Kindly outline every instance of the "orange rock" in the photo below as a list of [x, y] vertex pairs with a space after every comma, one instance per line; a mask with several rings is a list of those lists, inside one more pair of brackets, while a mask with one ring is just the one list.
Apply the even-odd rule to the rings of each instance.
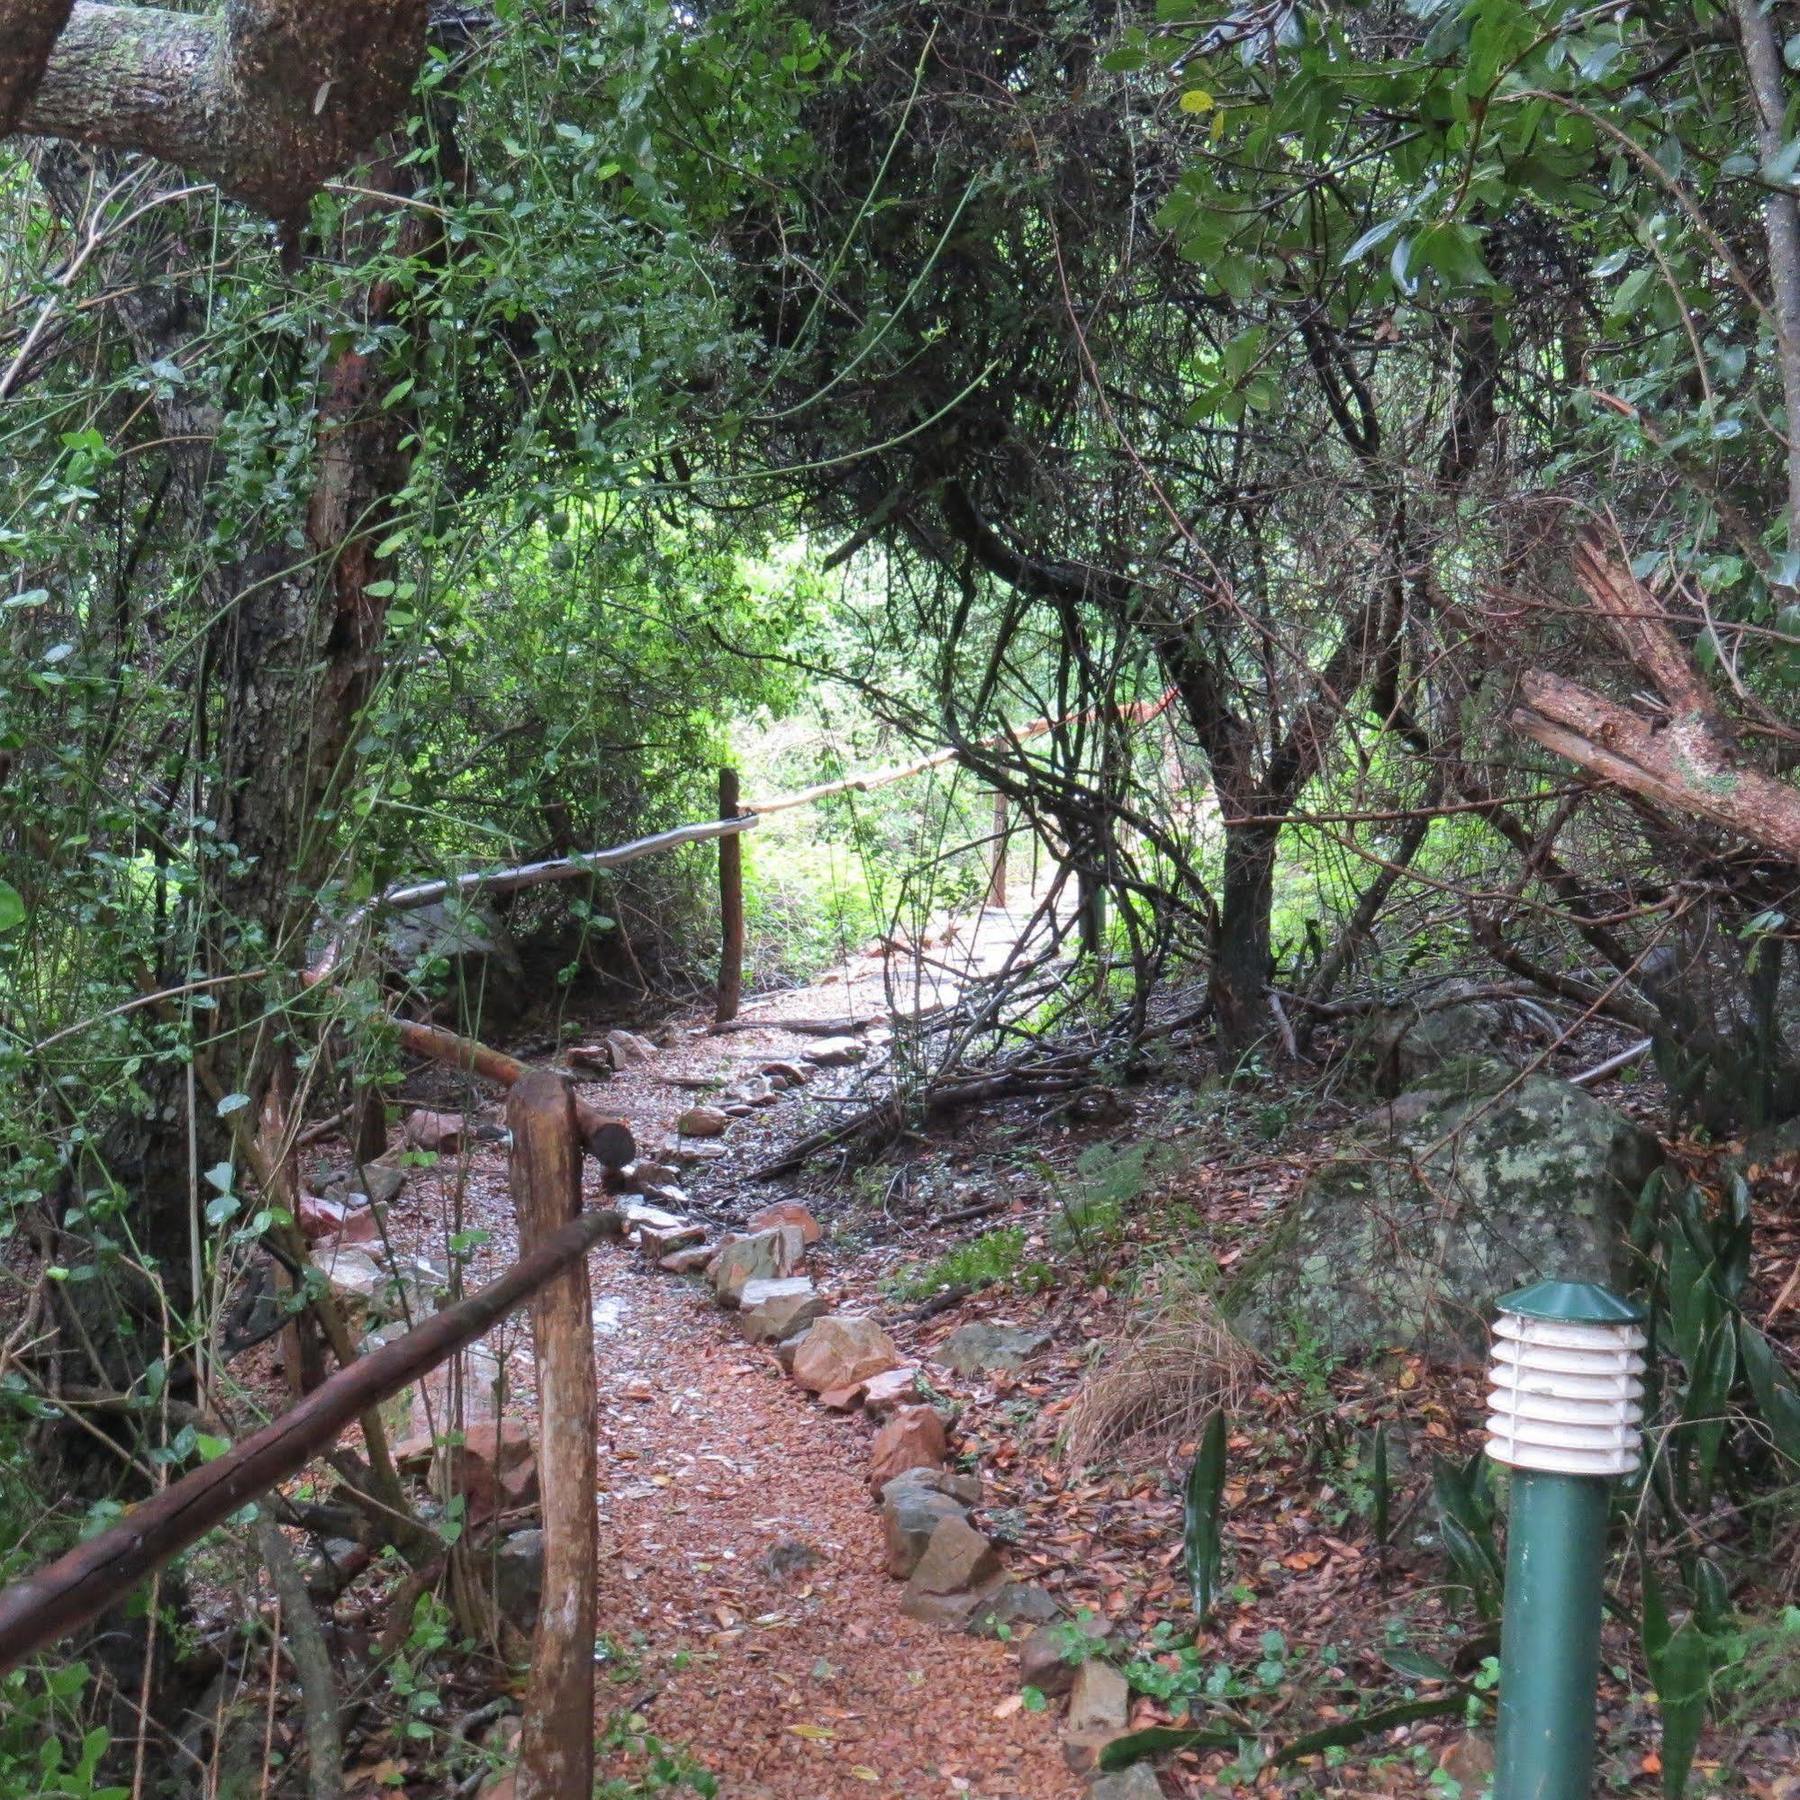
[[790, 1225], [800, 1227], [805, 1245], [810, 1246], [819, 1242], [824, 1234], [822, 1228], [807, 1208], [795, 1201], [781, 1201], [764, 1208], [748, 1221], [744, 1229], [751, 1234]]
[[885, 1484], [909, 1469], [942, 1467], [949, 1451], [943, 1421], [936, 1409], [926, 1404], [899, 1408], [888, 1422], [878, 1431], [872, 1443], [869, 1478], [872, 1489], [879, 1493]]

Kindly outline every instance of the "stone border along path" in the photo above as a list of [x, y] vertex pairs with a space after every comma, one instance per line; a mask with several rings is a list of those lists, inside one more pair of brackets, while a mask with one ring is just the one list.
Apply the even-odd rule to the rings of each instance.
[[[604, 1094], [652, 1146], [665, 1139], [668, 1094], [705, 1086], [735, 1063], [737, 1078], [702, 1105], [684, 1105], [661, 1163], [646, 1158], [616, 1181], [617, 1241], [593, 1255], [601, 1472], [601, 1628], [616, 1662], [601, 1672], [601, 1713], [625, 1712], [667, 1746], [686, 1746], [718, 1779], [721, 1800], [925, 1800], [962, 1794], [1007, 1800], [1153, 1800], [1162, 1790], [1148, 1767], [1094, 1778], [1099, 1746], [1128, 1726], [1125, 1682], [1103, 1661], [1066, 1661], [1085, 1633], [1054, 1628], [1059, 1606], [1042, 1588], [1006, 1578], [1001, 1555], [978, 1525], [981, 1475], [958, 1467], [928, 1376], [867, 1312], [838, 1312], [808, 1266], [824, 1233], [804, 1205], [778, 1200], [720, 1236], [693, 1217], [670, 1164], [717, 1145], [727, 1130], [824, 1070], [861, 1060], [863, 1039], [795, 1039], [771, 1016], [768, 1033], [796, 1045], [793, 1061], [752, 1054], [742, 1037], [683, 1037], [665, 1053], [628, 1033], [609, 1033], [617, 1077]], [[1048, 1340], [1044, 1334], [968, 1324], [940, 1345], [938, 1382], [1013, 1367]], [[528, 1498], [508, 1460], [528, 1451], [523, 1427], [496, 1422], [473, 1429], [463, 1458], [478, 1479], [491, 1433], [497, 1503]], [[535, 1605], [529, 1532], [512, 1532], [497, 1549], [497, 1569]], [[1022, 1706], [1022, 1687], [1070, 1703], [1059, 1743], [1055, 1709]], [[502, 1151], [473, 1147], [472, 1189], [491, 1180]], [[431, 1457], [428, 1435], [407, 1446], [415, 1470]], [[489, 1800], [509, 1800], [509, 1777], [482, 1788]]]

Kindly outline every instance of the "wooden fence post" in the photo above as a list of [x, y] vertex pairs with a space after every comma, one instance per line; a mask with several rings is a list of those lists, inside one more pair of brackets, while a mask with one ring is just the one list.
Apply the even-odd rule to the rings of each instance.
[[[719, 838], [719, 880], [722, 926], [722, 945], [717, 987], [715, 1023], [725, 1023], [735, 1018], [740, 1008], [745, 931], [742, 874], [742, 845], [737, 834]], [[739, 774], [734, 768], [724, 767], [719, 770], [719, 807], [721, 820], [735, 819], [739, 812]]]
[[985, 906], [989, 909], [1005, 912], [1007, 908], [1007, 854], [1009, 841], [1008, 822], [1008, 804], [1005, 792], [997, 789], [993, 797], [993, 826], [994, 840], [991, 858], [991, 878]]
[[[542, 1589], [515, 1781], [516, 1800], [566, 1800], [592, 1792], [594, 1761], [594, 1649], [597, 1565], [596, 1480], [596, 1383], [589, 1281], [585, 1258], [578, 1258], [534, 1295], [531, 1306], [539, 1411], [538, 1455], [545, 1543]], [[511, 1088], [506, 1115], [512, 1135], [511, 1184], [523, 1256], [576, 1217], [581, 1205], [581, 1153], [573, 1095], [564, 1080], [548, 1071], [529, 1071]]]

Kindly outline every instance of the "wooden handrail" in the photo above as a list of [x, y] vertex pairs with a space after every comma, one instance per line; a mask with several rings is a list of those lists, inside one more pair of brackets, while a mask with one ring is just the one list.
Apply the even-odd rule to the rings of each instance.
[[437, 1313], [412, 1331], [338, 1371], [287, 1412], [218, 1458], [130, 1510], [120, 1522], [0, 1592], [0, 1675], [118, 1603], [131, 1588], [328, 1447], [354, 1419], [479, 1337], [590, 1250], [614, 1223], [613, 1214], [597, 1209], [561, 1227], [488, 1286]]

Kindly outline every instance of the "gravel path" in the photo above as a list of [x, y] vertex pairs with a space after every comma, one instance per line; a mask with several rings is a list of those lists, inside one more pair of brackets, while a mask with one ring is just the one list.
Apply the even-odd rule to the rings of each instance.
[[643, 1638], [633, 1651], [643, 1679], [622, 1684], [660, 1739], [688, 1744], [719, 1779], [723, 1800], [924, 1800], [971, 1793], [1006, 1800], [1065, 1800], [1081, 1790], [1062, 1765], [1051, 1716], [1010, 1710], [1017, 1670], [1007, 1647], [915, 1624], [898, 1613], [899, 1586], [883, 1573], [880, 1524], [864, 1484], [866, 1427], [810, 1406], [766, 1355], [735, 1343], [728, 1325], [694, 1286], [648, 1272], [631, 1251], [600, 1253], [594, 1271], [601, 1368], [602, 1564], [599, 1612], [615, 1639]]
[[[687, 1751], [717, 1779], [720, 1800], [927, 1800], [968, 1794], [1003, 1800], [1075, 1800], [1083, 1787], [1063, 1766], [1053, 1713], [1021, 1709], [1015, 1660], [1007, 1646], [916, 1623], [899, 1614], [900, 1585], [886, 1577], [880, 1518], [866, 1486], [867, 1424], [821, 1410], [783, 1376], [772, 1355], [743, 1341], [702, 1283], [661, 1273], [626, 1246], [603, 1246], [590, 1260], [599, 1373], [601, 1565], [598, 1618], [607, 1646], [597, 1724], [636, 1716], [631, 1734]], [[814, 1039], [780, 1029], [781, 1017], [886, 1012], [883, 960], [853, 958], [835, 981], [751, 1003], [755, 1028], [711, 1036], [696, 1019], [650, 1062], [577, 1090], [596, 1105], [631, 1120], [643, 1155], [655, 1155], [702, 1078], [731, 1079], [771, 1059], [798, 1060]], [[496, 1274], [517, 1253], [503, 1152], [473, 1144], [411, 1183], [389, 1216], [397, 1240], [439, 1258], [448, 1225], [485, 1225], [491, 1236], [470, 1267], [471, 1282]], [[737, 1187], [740, 1173], [803, 1129], [792, 1099], [733, 1124], [726, 1160], [685, 1173], [702, 1215], [731, 1217], [779, 1196], [763, 1186]], [[509, 1364], [516, 1408], [533, 1409], [528, 1341], [521, 1316], [489, 1340]], [[602, 1774], [642, 1775], [642, 1744], [621, 1748]], [[941, 1002], [956, 990], [914, 983], [911, 1004]], [[807, 1097], [849, 1084], [844, 1070], [814, 1081]], [[813, 1273], [830, 1292], [829, 1256]], [[587, 1204], [599, 1201], [589, 1164]], [[993, 955], [985, 938], [973, 960]]]

